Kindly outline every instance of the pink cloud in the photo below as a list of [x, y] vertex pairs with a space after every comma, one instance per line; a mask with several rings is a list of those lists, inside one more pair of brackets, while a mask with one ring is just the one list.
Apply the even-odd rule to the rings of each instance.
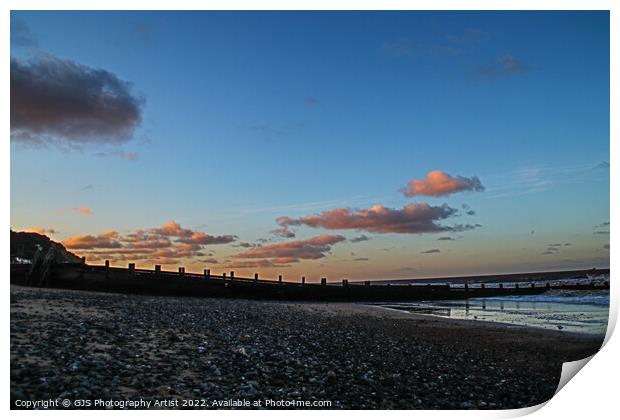
[[94, 215], [94, 213], [90, 208], [86, 207], [74, 207], [68, 210], [72, 211], [70, 212], [81, 214], [85, 216], [90, 216]]
[[359, 209], [339, 208], [314, 215], [297, 218], [281, 217], [275, 220], [280, 226], [305, 225], [312, 227], [321, 227], [327, 229], [352, 229], [380, 233], [428, 233], [450, 231], [460, 231], [472, 229], [479, 225], [461, 225], [447, 226], [438, 224], [439, 221], [458, 214], [458, 210], [450, 207], [445, 204], [438, 206], [432, 206], [426, 203], [409, 204], [400, 209], [394, 209], [379, 205], [375, 205], [367, 209]]
[[460, 176], [452, 176], [440, 170], [435, 170], [428, 173], [426, 178], [421, 180], [415, 179], [409, 182], [408, 186], [400, 190], [406, 197], [421, 196], [431, 196], [435, 197], [444, 196], [458, 192], [465, 191], [484, 191], [484, 187], [477, 177], [468, 178]]
[[247, 259], [255, 259], [264, 260], [263, 264], [288, 264], [297, 262], [302, 259], [313, 260], [323, 258], [331, 251], [331, 247], [335, 244], [346, 240], [346, 238], [340, 235], [321, 235], [312, 238], [301, 240], [271, 244], [256, 248], [253, 248], [234, 256], [234, 258]]
[[229, 243], [236, 240], [236, 236], [232, 235], [213, 236], [206, 233], [184, 228], [178, 223], [174, 221], [170, 221], [159, 227], [148, 229], [141, 229], [122, 235], [115, 231], [108, 231], [95, 235], [81, 235], [71, 237], [62, 242], [67, 248], [77, 250], [88, 250], [88, 259], [100, 260], [148, 262], [160, 264], [174, 264], [185, 258], [193, 258], [206, 256], [204, 246]]

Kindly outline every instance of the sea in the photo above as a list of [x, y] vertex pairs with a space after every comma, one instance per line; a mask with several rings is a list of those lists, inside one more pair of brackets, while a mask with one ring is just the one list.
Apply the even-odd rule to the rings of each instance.
[[536, 295], [505, 296], [456, 300], [410, 302], [380, 304], [381, 307], [423, 315], [456, 319], [463, 319], [507, 323], [517, 325], [572, 332], [600, 335], [605, 335], [608, 323], [610, 299], [608, 290], [564, 290], [552, 289]]

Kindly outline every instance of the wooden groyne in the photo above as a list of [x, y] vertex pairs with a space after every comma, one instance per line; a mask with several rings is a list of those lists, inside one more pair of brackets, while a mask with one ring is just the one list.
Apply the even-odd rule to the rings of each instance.
[[[53, 263], [53, 255], [46, 255], [35, 258], [32, 265], [11, 267], [11, 283], [31, 286], [124, 293], [162, 295], [270, 299], [314, 301], [365, 301], [370, 302], [457, 299], [511, 295], [528, 295], [541, 293], [552, 288], [560, 288], [556, 285], [531, 283], [527, 285], [516, 284], [509, 288], [500, 283], [497, 287], [487, 287], [483, 284], [461, 287], [455, 287], [448, 284], [404, 285], [374, 285], [369, 282], [359, 283], [350, 283], [345, 279], [338, 283], [328, 283], [326, 278], [322, 278], [320, 283], [307, 283], [305, 277], [295, 281], [285, 280], [281, 275], [275, 280], [260, 279], [258, 273], [252, 278], [239, 277], [233, 272], [214, 274], [207, 268], [201, 273], [187, 273], [184, 267], [179, 267], [178, 271], [165, 271], [158, 265], [151, 270], [136, 268], [132, 262], [125, 268], [111, 267], [108, 261], [103, 265], [89, 265], [83, 263]], [[610, 287], [606, 284], [574, 285], [574, 287], [601, 288]]]

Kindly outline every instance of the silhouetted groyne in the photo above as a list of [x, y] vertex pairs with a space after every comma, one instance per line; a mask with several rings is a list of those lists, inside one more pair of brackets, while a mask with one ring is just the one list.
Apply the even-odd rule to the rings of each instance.
[[[32, 286], [97, 291], [142, 294], [184, 296], [270, 299], [314, 301], [403, 301], [456, 299], [510, 295], [523, 295], [538, 294], [557, 286], [533, 283], [526, 285], [487, 287], [483, 284], [472, 287], [454, 287], [449, 284], [403, 285], [375, 285], [370, 282], [358, 283], [349, 283], [346, 279], [337, 284], [329, 283], [325, 277], [319, 283], [306, 283], [305, 277], [296, 282], [285, 280], [280, 276], [275, 280], [260, 279], [257, 273], [254, 278], [237, 277], [234, 272], [215, 275], [206, 269], [200, 274], [186, 272], [182, 266], [176, 271], [163, 271], [159, 265], [152, 270], [134, 268], [136, 264], [129, 264], [127, 268], [111, 267], [107, 261], [103, 266], [80, 263], [55, 263], [49, 255], [34, 260], [32, 266], [13, 266], [11, 272], [11, 283]], [[600, 288], [608, 287], [608, 283], [593, 285], [582, 285], [577, 287]]]

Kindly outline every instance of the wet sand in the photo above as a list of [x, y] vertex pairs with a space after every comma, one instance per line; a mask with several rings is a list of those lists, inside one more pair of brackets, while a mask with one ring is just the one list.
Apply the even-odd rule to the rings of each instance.
[[11, 401], [57, 398], [82, 399], [138, 399], [275, 400], [330, 401], [332, 408], [470, 409], [475, 408], [519, 408], [538, 404], [549, 399], [557, 387], [563, 362], [584, 358], [596, 352], [602, 343], [603, 337], [477, 321], [444, 319], [401, 312], [368, 305], [345, 303], [296, 303], [225, 299], [160, 297], [32, 288], [11, 286]]

